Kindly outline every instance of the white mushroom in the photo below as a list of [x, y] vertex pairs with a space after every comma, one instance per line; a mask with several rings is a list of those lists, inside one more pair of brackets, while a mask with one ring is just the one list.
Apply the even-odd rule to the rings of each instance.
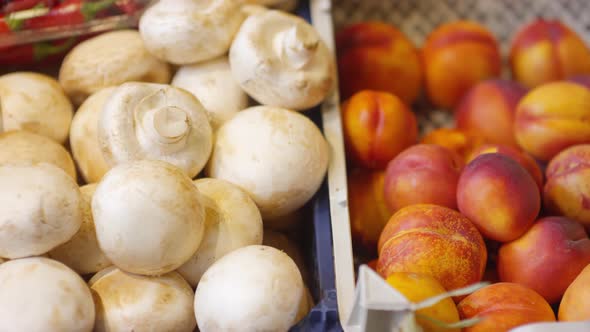
[[68, 331], [91, 332], [93, 327], [95, 318], [95, 309], [91, 293], [85, 282], [73, 271], [61, 263], [47, 258], [33, 257], [9, 261], [0, 266], [0, 332], [59, 332]]
[[229, 56], [232, 72], [235, 78], [246, 92], [261, 104], [286, 108], [296, 110], [304, 110], [317, 105], [325, 98], [333, 85], [335, 74], [335, 67], [333, 57], [328, 48], [311, 25], [301, 18], [287, 13], [275, 10], [267, 10], [248, 17], [243, 23], [230, 48]]
[[201, 194], [201, 200], [205, 208], [205, 228], [204, 237], [198, 249], [191, 259], [178, 269], [179, 273], [190, 283], [192, 287], [196, 287], [204, 272], [216, 261], [226, 254], [236, 249], [250, 245], [261, 244], [263, 236], [263, 228], [262, 219], [256, 205], [245, 191], [230, 183], [222, 180], [205, 178], [194, 181], [195, 185]]
[[297, 0], [246, 0], [246, 3], [251, 4], [260, 5], [274, 8], [286, 11], [291, 11], [295, 9], [297, 5]]
[[275, 248], [284, 252], [295, 262], [305, 282], [306, 280], [307, 270], [303, 256], [298, 246], [289, 239], [285, 234], [268, 229], [264, 229], [264, 235], [263, 239], [262, 244], [268, 246]]
[[0, 257], [13, 259], [44, 254], [73, 237], [80, 227], [83, 217], [83, 198], [75, 181], [61, 169], [51, 164], [45, 163], [37, 164], [8, 164], [0, 165], [0, 240]]
[[209, 114], [211, 124], [214, 129], [218, 128], [221, 124], [229, 119], [236, 113], [244, 109], [248, 106], [248, 97], [233, 77], [231, 71], [227, 57], [224, 56], [210, 61], [182, 67], [176, 73], [171, 84], [174, 86], [182, 88], [192, 93], [202, 104]]
[[304, 296], [300, 304], [297, 316], [295, 320], [296, 324], [297, 323], [303, 319], [308, 315], [310, 311], [313, 307], [314, 306], [312, 297], [308, 287], [304, 285]]
[[68, 151], [61, 145], [49, 138], [26, 131], [20, 130], [16, 130], [0, 134], [0, 164], [26, 162], [39, 163], [43, 162], [50, 163], [62, 169], [75, 180], [76, 178], [76, 170], [74, 162]]
[[4, 131], [3, 118], [2, 106], [1, 99], [0, 101], [0, 133]]
[[100, 272], [88, 282], [94, 294], [96, 303], [96, 322], [94, 332], [119, 331], [130, 331], [141, 332], [145, 331], [170, 332], [192, 332], [196, 326], [196, 322], [193, 310], [194, 292], [188, 283], [176, 272], [172, 272], [159, 277], [150, 277], [131, 274], [116, 268], [109, 268]]
[[278, 250], [267, 246], [255, 245], [238, 249], [226, 255], [219, 260], [205, 272], [197, 288], [195, 296], [195, 313], [199, 328], [201, 332], [217, 331], [286, 331], [295, 324], [300, 315], [301, 302], [307, 300], [304, 291], [304, 285], [296, 265], [289, 256]]
[[214, 149], [206, 172], [210, 177], [222, 179], [233, 183], [247, 191], [256, 203], [264, 219], [276, 219], [300, 208], [315, 194], [322, 182], [328, 166], [328, 145], [320, 131], [311, 120], [299, 113], [275, 107], [257, 106], [240, 112], [218, 129]]
[[104, 106], [99, 120], [98, 131], [99, 142], [106, 162], [111, 166], [131, 161], [144, 159], [163, 160], [181, 168], [191, 178], [197, 175], [204, 167], [211, 153], [213, 137], [212, 129], [208, 121], [207, 113], [198, 100], [187, 91], [167, 85], [144, 83], [125, 83], [115, 89], [110, 96]]
[[4, 259], [0, 257], [0, 264], [4, 263], [6, 261]]
[[0, 99], [2, 114], [3, 129], [7, 131], [20, 129], [25, 130], [48, 137], [59, 143], [64, 143], [68, 136], [69, 129], [73, 114], [72, 105], [64, 93], [63, 89], [55, 79], [45, 75], [29, 72], [16, 72], [0, 76]]
[[87, 98], [78, 109], [73, 118], [70, 131], [70, 144], [73, 156], [80, 170], [81, 175], [87, 183], [94, 183], [98, 182], [110, 168], [104, 159], [98, 140], [98, 124], [101, 112], [104, 105], [114, 90], [114, 87], [109, 87], [100, 90]]
[[117, 166], [109, 171], [99, 184], [93, 197], [91, 205], [99, 246], [114, 265], [128, 272], [147, 275], [161, 275], [176, 269], [186, 262], [196, 251], [203, 237], [204, 225], [204, 213], [198, 190], [190, 179], [178, 168], [165, 162], [152, 160], [143, 160]]
[[162, 83], [169, 83], [171, 75], [169, 66], [151, 55], [146, 49], [138, 31], [134, 30], [119, 30], [101, 34], [84, 41], [76, 46], [67, 54], [62, 63], [59, 74], [59, 81], [68, 95], [76, 105], [80, 105], [89, 95], [105, 87], [116, 86], [125, 82], [134, 81]]
[[96, 184], [90, 184], [79, 188], [84, 198], [84, 216], [79, 231], [67, 242], [57, 247], [48, 253], [50, 257], [65, 264], [80, 274], [83, 275], [97, 272], [111, 265], [110, 261], [101, 250], [98, 244], [90, 206], [92, 198], [97, 186]]
[[147, 48], [152, 54], [161, 59], [174, 64], [181, 65], [195, 63], [212, 59], [221, 56], [227, 52], [234, 37], [245, 17], [241, 9], [241, 0], [207, 0], [203, 1], [183, 0], [161, 0], [144, 12], [139, 23], [139, 30]]

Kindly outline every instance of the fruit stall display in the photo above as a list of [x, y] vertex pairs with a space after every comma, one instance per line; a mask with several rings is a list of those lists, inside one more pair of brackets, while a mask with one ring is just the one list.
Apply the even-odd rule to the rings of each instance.
[[[350, 221], [356, 264], [367, 264], [413, 303], [483, 281], [490, 284], [468, 295], [452, 297], [417, 312], [417, 322], [426, 331], [507, 331], [530, 323], [590, 321], [590, 172], [590, 56], [589, 3], [585, 1], [341, 1], [334, 10], [342, 121], [347, 156]], [[472, 319], [466, 326], [459, 321]]]
[[305, 1], [165, 0], [151, 2], [134, 0], [52, 1], [2, 1], [0, 105], [0, 332], [134, 331], [339, 331], [331, 237], [330, 200], [326, 173], [339, 158], [333, 158], [335, 142], [322, 131], [323, 100], [336, 97], [336, 64], [331, 35], [313, 27], [311, 13], [319, 8]]

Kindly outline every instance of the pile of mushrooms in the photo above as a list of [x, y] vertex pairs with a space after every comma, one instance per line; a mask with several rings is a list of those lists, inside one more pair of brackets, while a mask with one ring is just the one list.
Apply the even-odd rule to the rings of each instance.
[[171, 73], [169, 65], [149, 53], [139, 33], [134, 30], [119, 30], [105, 33], [87, 40], [79, 44], [68, 53], [62, 62], [59, 73], [59, 82], [74, 104], [79, 105], [90, 95], [104, 88], [119, 85], [126, 82], [133, 81], [164, 83], [169, 82]]
[[4, 131], [15, 130], [24, 130], [48, 137], [59, 143], [64, 143], [67, 139], [72, 118], [73, 112], [72, 104], [58, 82], [54, 79], [42, 74], [27, 72], [17, 72], [4, 75], [0, 77], [0, 103], [2, 111], [2, 126]]
[[331, 90], [335, 75], [334, 59], [315, 30], [304, 20], [283, 10], [293, 10], [297, 1], [287, 0], [162, 0], [145, 10], [137, 30], [121, 30], [100, 34], [78, 44], [64, 58], [57, 78], [30, 72], [17, 72], [0, 76], [0, 245], [0, 331], [172, 331], [286, 331], [306, 315], [314, 304], [307, 285], [307, 266], [298, 243], [286, 233], [308, 221], [302, 210], [324, 181], [329, 161], [329, 147], [319, 128], [301, 112], [319, 104]]

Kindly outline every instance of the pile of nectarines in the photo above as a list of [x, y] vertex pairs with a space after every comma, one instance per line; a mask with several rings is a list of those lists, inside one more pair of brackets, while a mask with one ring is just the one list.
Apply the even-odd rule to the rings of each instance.
[[[449, 323], [476, 317], [482, 318], [464, 331], [503, 331], [532, 322], [563, 320], [590, 320], [590, 150], [590, 49], [574, 31], [559, 21], [539, 19], [526, 25], [515, 34], [508, 57], [512, 79], [502, 78], [502, 58], [499, 45], [492, 32], [475, 22], [460, 21], [444, 24], [431, 32], [419, 49], [400, 31], [387, 23], [369, 22], [355, 24], [340, 31], [336, 37], [341, 88], [343, 127], [349, 165], [349, 203], [352, 232], [356, 253], [411, 301], [416, 301], [484, 280], [493, 283], [465, 297], [457, 297], [421, 314]], [[423, 92], [424, 98], [433, 108], [446, 109], [454, 115], [454, 126], [420, 133], [413, 107]], [[427, 331], [439, 331], [427, 320], [417, 319]]]

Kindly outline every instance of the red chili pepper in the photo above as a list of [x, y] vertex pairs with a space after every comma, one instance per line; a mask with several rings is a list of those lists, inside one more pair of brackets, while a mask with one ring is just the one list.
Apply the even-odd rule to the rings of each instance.
[[6, 14], [10, 13], [24, 10], [32, 8], [38, 5], [42, 5], [47, 8], [51, 8], [57, 4], [57, 0], [8, 0], [2, 7], [2, 13]]
[[45, 15], [28, 19], [25, 21], [24, 26], [28, 29], [39, 29], [48, 27], [74, 25], [90, 21], [95, 18], [108, 9], [113, 6], [116, 0], [103, 0], [95, 1], [73, 0], [66, 0], [54, 7]]

